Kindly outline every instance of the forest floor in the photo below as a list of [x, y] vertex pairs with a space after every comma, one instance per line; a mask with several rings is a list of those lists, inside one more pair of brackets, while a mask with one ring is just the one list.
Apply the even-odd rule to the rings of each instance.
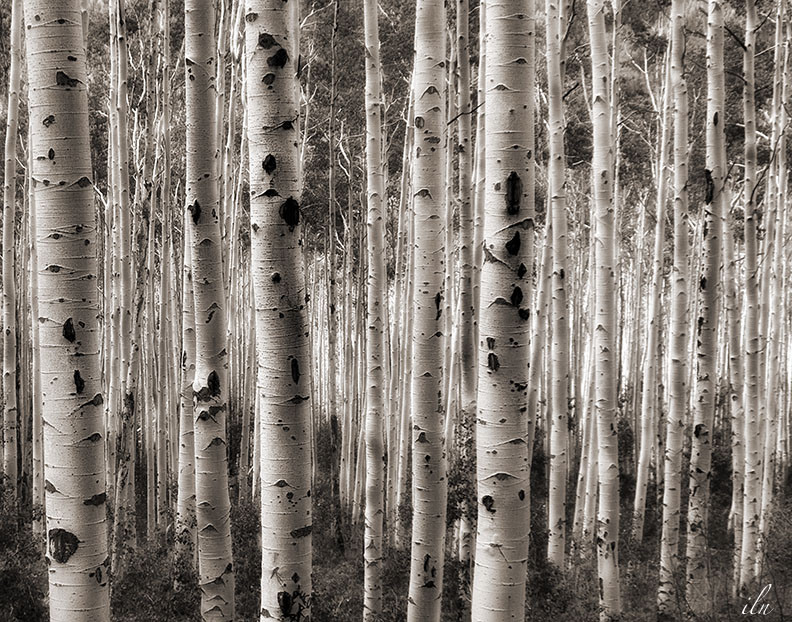
[[[546, 563], [546, 478], [541, 436], [537, 438], [532, 471], [533, 504], [531, 546], [528, 569], [526, 619], [533, 622], [597, 622], [596, 560], [592, 557], [572, 563], [566, 573]], [[132, 557], [127, 575], [114, 583], [111, 597], [114, 622], [199, 622], [199, 592], [189, 564], [176, 562], [161, 536], [141, 544]], [[314, 514], [314, 580], [313, 622], [359, 622], [363, 607], [362, 520], [354, 525], [344, 521], [332, 536], [330, 528], [332, 513], [328, 478], [320, 476], [316, 482]], [[46, 620], [46, 563], [33, 541], [28, 520], [23, 520], [5, 504], [0, 515], [0, 622], [37, 622]], [[655, 600], [659, 568], [659, 518], [654, 494], [649, 496], [644, 542], [637, 546], [630, 543], [629, 530], [633, 483], [629, 476], [622, 476], [622, 533], [620, 554], [624, 622], [646, 622], [656, 620]], [[718, 452], [716, 442], [711, 507], [711, 573], [716, 615], [701, 622], [715, 622], [750, 619], [750, 606], [755, 600], [734, 600], [729, 593], [731, 537], [724, 527], [731, 494], [728, 452]], [[768, 603], [768, 615], [759, 615], [759, 619], [770, 621], [792, 620], [792, 504], [782, 492], [773, 516], [764, 573], [756, 597], [765, 585], [771, 585], [755, 610]], [[260, 557], [258, 508], [250, 503], [236, 504], [232, 508], [237, 621], [246, 622], [258, 621]], [[406, 599], [409, 581], [409, 551], [388, 550], [384, 564], [384, 622], [406, 621]], [[448, 552], [444, 575], [443, 622], [459, 621], [462, 605], [459, 586], [460, 566]], [[145, 518], [145, 498], [139, 513]], [[787, 480], [784, 493], [792, 488]], [[670, 619], [684, 620], [681, 614]]]

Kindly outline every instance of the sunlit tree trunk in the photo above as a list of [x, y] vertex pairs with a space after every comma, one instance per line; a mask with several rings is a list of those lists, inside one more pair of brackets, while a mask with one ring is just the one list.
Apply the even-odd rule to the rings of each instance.
[[25, 13], [32, 159], [31, 182], [35, 192], [40, 336], [47, 523], [50, 621], [56, 622], [109, 621], [109, 563], [107, 541], [104, 435], [99, 344], [96, 236], [88, 115], [87, 74], [81, 11], [79, 1], [30, 0], [24, 3]]
[[384, 228], [385, 180], [382, 155], [382, 116], [383, 108], [381, 82], [380, 50], [377, 13], [378, 5], [376, 0], [364, 0], [365, 53], [366, 159], [367, 185], [367, 257], [368, 261], [366, 335], [366, 378], [365, 451], [366, 467], [365, 488], [364, 583], [364, 604], [363, 619], [373, 621], [382, 615], [382, 575], [384, 496], [384, 467], [383, 422], [385, 418], [385, 355], [384, 340], [386, 303], [384, 294], [387, 288], [384, 255]]
[[297, 24], [291, 9], [280, 0], [258, 0], [247, 3], [245, 26], [252, 235], [251, 275], [255, 302], [256, 333], [259, 375], [257, 392], [260, 445], [262, 568], [261, 620], [290, 620], [311, 617], [311, 570], [311, 446], [310, 369], [301, 228], [298, 122], [299, 113], [295, 87], [297, 62], [292, 49], [297, 33]]
[[478, 413], [476, 431], [478, 498], [478, 522], [471, 619], [475, 622], [493, 622], [524, 618], [526, 569], [528, 548], [530, 488], [529, 451], [527, 445], [528, 365], [530, 356], [532, 280], [534, 237], [534, 137], [533, 122], [534, 4], [532, 0], [502, 0], [487, 3], [486, 146], [483, 259], [479, 308]]
[[553, 235], [552, 304], [551, 391], [550, 470], [548, 560], [560, 568], [563, 568], [566, 539], [566, 499], [569, 438], [568, 425], [569, 369], [569, 328], [566, 279], [568, 254], [567, 245], [567, 231], [564, 138], [562, 54], [562, 37], [561, 8], [557, 0], [546, 0], [547, 19], [546, 23], [549, 133], [548, 190]]
[[204, 620], [228, 620], [234, 618], [234, 575], [232, 561], [226, 425], [228, 392], [225, 305], [219, 211], [215, 82], [214, 65], [217, 61], [214, 42], [215, 14], [213, 4], [194, 0], [185, 2], [185, 49], [187, 141], [186, 194], [185, 220], [192, 265], [195, 309], [195, 375], [193, 384], [194, 402], [195, 494], [201, 611]]
[[413, 517], [410, 578], [407, 622], [436, 622], [440, 619], [443, 573], [447, 480], [443, 433], [445, 415], [442, 372], [444, 335], [443, 300], [446, 183], [445, 174], [445, 80], [446, 40], [444, 3], [440, 0], [419, 0], [416, 9], [414, 76], [415, 145], [413, 167], [414, 237], [415, 250], [414, 267], [415, 294], [412, 299], [414, 317], [411, 396], [412, 424]]
[[595, 360], [594, 399], [597, 421], [599, 498], [597, 517], [597, 550], [599, 582], [600, 620], [604, 622], [617, 619], [621, 613], [621, 602], [619, 582], [619, 507], [618, 444], [616, 414], [617, 355], [616, 348], [616, 304], [614, 276], [615, 266], [615, 236], [614, 223], [611, 119], [608, 56], [604, 10], [604, 2], [600, 0], [587, 0], [588, 24], [591, 43], [592, 75], [593, 156], [592, 163], [594, 218], [596, 222], [593, 242], [596, 246], [595, 263], [595, 318], [593, 327]]
[[22, 56], [22, 0], [13, 0], [11, 8], [10, 39], [10, 60], [4, 162], [3, 212], [2, 216], [3, 232], [2, 284], [3, 304], [3, 377], [2, 383], [3, 399], [3, 472], [7, 476], [8, 488], [12, 497], [16, 499], [18, 468], [17, 420], [18, 416], [16, 390], [17, 370], [15, 258], [14, 250], [16, 209], [16, 162], [20, 77]]
[[704, 259], [698, 282], [700, 304], [696, 322], [697, 339], [696, 360], [696, 394], [691, 451], [688, 515], [686, 598], [691, 610], [698, 615], [708, 612], [712, 607], [708, 548], [710, 544], [708, 528], [713, 421], [716, 401], [718, 336], [717, 327], [719, 314], [717, 294], [721, 259], [721, 216], [726, 172], [724, 130], [723, 10], [719, 0], [708, 0], [707, 57], [708, 95], [707, 97], [705, 195], [703, 243]]

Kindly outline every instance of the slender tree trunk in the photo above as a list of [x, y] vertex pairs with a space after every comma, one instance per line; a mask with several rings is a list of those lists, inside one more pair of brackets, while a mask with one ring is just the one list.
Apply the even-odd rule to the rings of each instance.
[[621, 613], [621, 601], [619, 581], [619, 511], [618, 444], [616, 414], [617, 354], [616, 347], [616, 317], [617, 307], [614, 287], [615, 255], [615, 236], [614, 223], [611, 118], [607, 43], [603, 0], [587, 0], [588, 23], [591, 42], [594, 151], [592, 160], [595, 228], [594, 241], [596, 248], [594, 271], [596, 281], [594, 339], [595, 363], [594, 397], [597, 422], [599, 499], [597, 515], [597, 551], [600, 588], [600, 621], [605, 622], [618, 619]]
[[384, 294], [387, 288], [384, 255], [384, 228], [383, 224], [385, 193], [385, 182], [382, 155], [382, 114], [383, 110], [377, 0], [364, 0], [364, 11], [366, 74], [366, 160], [367, 182], [367, 255], [368, 260], [366, 338], [366, 406], [365, 439], [366, 472], [364, 556], [364, 620], [375, 620], [382, 615], [382, 583], [384, 484], [383, 421], [385, 417], [385, 355], [384, 340], [386, 303]]
[[444, 335], [443, 300], [443, 248], [445, 237], [445, 147], [443, 134], [446, 130], [445, 81], [446, 39], [444, 3], [440, 0], [419, 0], [416, 9], [414, 88], [415, 157], [413, 163], [414, 240], [415, 247], [413, 312], [414, 316], [411, 399], [412, 422], [413, 520], [410, 579], [407, 622], [439, 622], [442, 594], [447, 480], [443, 433], [445, 415], [442, 372]]
[[259, 370], [257, 396], [259, 402], [262, 520], [262, 585], [261, 618], [279, 620], [306, 619], [311, 617], [311, 449], [310, 366], [302, 250], [302, 229], [300, 225], [301, 188], [299, 171], [298, 108], [295, 85], [298, 59], [292, 54], [298, 26], [291, 9], [280, 0], [258, 0], [247, 3], [245, 34], [247, 63], [248, 139], [250, 166], [252, 248], [251, 276], [255, 298], [256, 334]]
[[195, 497], [202, 616], [205, 621], [234, 618], [234, 574], [232, 565], [226, 424], [228, 396], [225, 304], [220, 231], [218, 181], [215, 81], [214, 65], [217, 61], [214, 42], [215, 14], [213, 5], [197, 0], [188, 0], [185, 4], [185, 51], [187, 127], [186, 210], [184, 215], [192, 264], [195, 308], [195, 375], [193, 385], [194, 401]]
[[4, 176], [2, 224], [3, 228], [2, 292], [3, 304], [3, 377], [2, 384], [4, 413], [3, 420], [3, 471], [8, 479], [8, 489], [15, 501], [17, 496], [18, 460], [17, 427], [18, 414], [16, 389], [17, 371], [15, 256], [16, 202], [16, 161], [20, 78], [22, 59], [22, 0], [12, 0], [10, 31], [10, 59], [6, 129], [4, 156]]
[[709, 531], [708, 526], [713, 420], [716, 403], [718, 338], [717, 331], [719, 312], [717, 295], [721, 258], [721, 218], [725, 178], [724, 103], [723, 42], [723, 10], [719, 0], [708, 0], [707, 71], [708, 77], [705, 197], [703, 242], [704, 260], [698, 281], [701, 302], [696, 322], [697, 338], [696, 363], [696, 395], [691, 452], [687, 550], [687, 601], [695, 615], [706, 614], [712, 607], [710, 577]]
[[39, 312], [42, 385], [49, 576], [50, 619], [54, 622], [109, 621], [109, 563], [107, 541], [104, 435], [99, 347], [96, 235], [88, 116], [87, 75], [82, 19], [79, 1], [30, 0], [24, 3], [29, 87], [29, 109], [33, 160], [32, 181], [36, 203], [36, 232], [39, 273]]
[[478, 524], [471, 619], [476, 622], [523, 619], [529, 531], [530, 475], [527, 420], [524, 413], [528, 405], [528, 367], [530, 352], [533, 249], [534, 242], [534, 137], [533, 122], [534, 4], [532, 0], [505, 0], [487, 4], [486, 129], [486, 149], [483, 260], [481, 275], [479, 368], [476, 437], [477, 448]]
[[566, 499], [569, 441], [568, 422], [570, 351], [566, 276], [568, 259], [564, 139], [564, 119], [562, 94], [563, 80], [561, 54], [563, 37], [560, 10], [557, 0], [546, 0], [547, 19], [546, 24], [548, 92], [549, 142], [548, 179], [553, 240], [552, 301], [552, 347], [551, 351], [552, 407], [550, 438], [550, 471], [548, 560], [560, 568], [564, 566], [566, 535]]

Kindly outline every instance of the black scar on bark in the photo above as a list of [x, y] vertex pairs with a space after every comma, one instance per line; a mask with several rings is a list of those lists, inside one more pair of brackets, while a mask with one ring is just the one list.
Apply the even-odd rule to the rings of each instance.
[[271, 197], [279, 196], [279, 193], [274, 189], [270, 188], [263, 193], [263, 196], [270, 198]]
[[431, 558], [430, 554], [426, 554], [424, 558], [424, 561], [423, 566], [424, 572], [428, 572], [429, 570]]
[[84, 390], [85, 386], [85, 382], [82, 378], [79, 370], [75, 370], [73, 374], [76, 391], [79, 394]]
[[62, 332], [63, 336], [67, 341], [72, 342], [76, 341], [76, 334], [72, 318], [68, 318], [63, 326]]
[[220, 381], [219, 376], [215, 370], [212, 370], [208, 376], [207, 381], [207, 386], [212, 397], [219, 396], [221, 392]]
[[442, 303], [443, 297], [442, 295], [439, 291], [435, 296], [435, 300], [436, 310], [437, 312], [435, 320], [439, 320], [442, 314], [441, 301]]
[[48, 536], [50, 547], [50, 551], [52, 558], [59, 563], [66, 563], [71, 556], [75, 553], [79, 545], [79, 539], [72, 533], [63, 529], [56, 528], [49, 531]]
[[520, 308], [518, 312], [519, 316], [522, 320], [526, 320], [530, 318], [530, 309], [524, 309]]
[[523, 190], [522, 181], [519, 175], [513, 170], [506, 179], [506, 188], [505, 197], [507, 209], [507, 213], [510, 215], [516, 215], [519, 211], [521, 198]]
[[713, 200], [715, 188], [712, 173], [709, 169], [705, 169], [704, 173], [705, 173], [706, 192], [705, 201], [707, 205], [711, 204]]
[[48, 159], [50, 160], [54, 160], [55, 156], [55, 154], [54, 149], [50, 148], [48, 152]]
[[524, 490], [520, 490], [518, 493], [518, 497], [521, 501], [524, 500], [525, 496], [525, 492]]
[[55, 116], [50, 114], [43, 121], [43, 125], [47, 128], [48, 128], [55, 123]]
[[258, 44], [261, 48], [268, 49], [278, 44], [275, 38], [271, 34], [263, 32], [259, 34]]
[[491, 352], [488, 355], [488, 368], [493, 371], [497, 371], [499, 368], [499, 361], [497, 355]]
[[299, 204], [293, 197], [289, 197], [279, 208], [279, 212], [281, 217], [290, 228], [293, 231], [295, 227], [299, 224], [299, 219], [300, 213]]
[[299, 366], [299, 362], [294, 357], [291, 361], [291, 375], [293, 380], [295, 384], [299, 384], [300, 376], [301, 376]]
[[256, 21], [258, 18], [258, 14], [254, 12], [251, 12], [247, 14], [245, 18], [248, 23], [252, 23]]
[[277, 596], [278, 604], [280, 609], [283, 614], [291, 616], [292, 602], [292, 597], [290, 593], [285, 591], [280, 591]]
[[83, 505], [89, 505], [98, 506], [106, 502], [107, 497], [106, 492], [102, 492], [94, 495], [90, 498], [83, 501]]
[[289, 57], [287, 52], [284, 48], [280, 48], [276, 53], [267, 59], [267, 64], [271, 67], [283, 68], [288, 61]]
[[300, 538], [308, 536], [312, 531], [312, 525], [308, 525], [303, 527], [292, 530], [289, 534], [294, 538]]
[[262, 82], [266, 85], [272, 85], [274, 82], [276, 77], [275, 74], [270, 72], [270, 73], [265, 74], [263, 78], [262, 77]]
[[272, 174], [276, 170], [277, 166], [276, 159], [273, 154], [268, 154], [265, 158], [262, 164], [264, 171], [268, 174]]
[[513, 289], [511, 296], [511, 302], [513, 306], [518, 307], [523, 299], [523, 294], [521, 288], [518, 286]]
[[527, 269], [524, 263], [521, 263], [518, 269], [517, 274], [518, 278], [523, 278], [526, 273], [527, 273]]
[[201, 212], [201, 208], [199, 202], [196, 200], [193, 204], [188, 207], [188, 211], [190, 212], [192, 219], [193, 223], [197, 225], [200, 218]]
[[50, 481], [45, 479], [45, 485], [44, 483], [45, 491], [51, 493], [55, 493], [59, 491], [56, 488]]
[[494, 500], [490, 495], [486, 495], [482, 498], [482, 502], [488, 512], [494, 513], [497, 511], [493, 508], [494, 504]]
[[495, 339], [492, 337], [487, 337], [487, 346], [490, 350], [494, 348], [495, 346]]
[[512, 239], [505, 244], [505, 247], [509, 254], [513, 256], [517, 255], [519, 252], [521, 244], [520, 235], [519, 231], [516, 231]]
[[425, 123], [423, 118], [419, 116], [416, 116], [414, 121], [415, 127], [419, 129], [423, 128]]
[[72, 78], [62, 71], [56, 71], [56, 84], [59, 86], [67, 86], [73, 88], [82, 82], [78, 79]]
[[281, 276], [278, 272], [274, 272], [271, 278], [271, 280], [275, 283], [279, 283], [281, 280]]

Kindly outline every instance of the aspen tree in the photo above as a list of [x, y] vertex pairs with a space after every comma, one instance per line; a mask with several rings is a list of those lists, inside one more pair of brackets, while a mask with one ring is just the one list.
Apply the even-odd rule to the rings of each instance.
[[176, 542], [178, 551], [189, 559], [194, 559], [196, 536], [195, 479], [195, 459], [193, 410], [193, 385], [195, 373], [195, 329], [194, 296], [192, 278], [191, 245], [185, 235], [182, 284], [182, 352], [180, 406], [178, 490], [176, 521]]
[[528, 366], [530, 351], [533, 248], [534, 243], [534, 141], [533, 122], [534, 5], [531, 0], [502, 0], [487, 3], [486, 128], [486, 148], [483, 255], [479, 309], [478, 419], [476, 429], [478, 498], [478, 525], [471, 620], [478, 622], [521, 619], [524, 615], [529, 523], [530, 469], [525, 410], [528, 405]]
[[662, 104], [657, 112], [660, 118], [660, 139], [656, 178], [657, 182], [656, 229], [653, 254], [652, 281], [649, 297], [648, 319], [649, 319], [646, 356], [644, 367], [641, 409], [641, 437], [639, 461], [637, 470], [635, 499], [631, 537], [636, 542], [642, 542], [649, 475], [649, 465], [657, 427], [655, 419], [658, 408], [657, 373], [657, 364], [659, 360], [658, 346], [660, 338], [660, 302], [663, 279], [662, 273], [665, 230], [667, 191], [667, 159], [670, 118], [670, 57], [664, 72]]
[[382, 155], [382, 114], [383, 110], [377, 0], [364, 0], [365, 57], [366, 153], [367, 188], [367, 256], [368, 262], [366, 336], [366, 400], [365, 429], [366, 485], [364, 552], [364, 620], [375, 620], [382, 615], [382, 563], [383, 551], [384, 473], [383, 423], [385, 412], [385, 379], [384, 316], [386, 308], [384, 294], [387, 286], [384, 258], [383, 212], [385, 198], [385, 182]]
[[616, 417], [616, 382], [617, 378], [616, 323], [617, 306], [614, 288], [615, 242], [613, 194], [613, 142], [611, 132], [611, 98], [604, 7], [603, 0], [587, 0], [589, 34], [591, 42], [592, 78], [593, 155], [592, 166], [595, 229], [593, 242], [596, 246], [595, 261], [595, 296], [594, 341], [595, 363], [594, 399], [597, 422], [599, 499], [597, 513], [597, 552], [600, 589], [600, 621], [605, 622], [617, 619], [621, 613], [621, 602], [619, 580], [619, 552], [618, 548], [619, 520], [618, 443]]
[[20, 79], [22, 56], [22, 4], [20, 0], [12, 0], [10, 31], [10, 59], [6, 129], [4, 152], [3, 223], [2, 289], [3, 303], [3, 378], [2, 382], [3, 404], [3, 471], [7, 478], [11, 495], [16, 499], [17, 489], [18, 467], [17, 421], [18, 417], [16, 388], [17, 376], [16, 308], [14, 235], [16, 214], [16, 161]]
[[54, 622], [109, 621], [109, 602], [103, 409], [100, 376], [96, 239], [88, 116], [87, 75], [82, 20], [79, 1], [32, 0], [25, 2], [26, 43], [33, 166], [30, 179], [35, 193], [39, 310], [44, 441], [50, 619]]
[[246, 5], [245, 27], [251, 207], [251, 277], [254, 295], [258, 362], [257, 413], [260, 449], [262, 556], [261, 619], [285, 620], [311, 618], [311, 530], [311, 451], [310, 364], [302, 248], [301, 199], [298, 129], [299, 112], [295, 86], [298, 60], [293, 52], [298, 27], [292, 10], [280, 0], [255, 0]]
[[194, 402], [195, 494], [201, 611], [204, 620], [234, 619], [234, 575], [232, 563], [226, 432], [228, 382], [226, 378], [227, 359], [224, 286], [222, 271], [221, 241], [218, 208], [217, 132], [215, 125], [215, 12], [212, 4], [195, 0], [185, 2], [185, 43], [187, 154], [185, 220], [192, 265], [195, 309], [195, 375], [193, 384]]
[[723, 34], [723, 10], [719, 0], [708, 0], [707, 67], [708, 87], [707, 100], [705, 194], [703, 243], [704, 259], [698, 282], [700, 302], [696, 323], [697, 338], [696, 363], [696, 393], [690, 467], [690, 488], [688, 510], [687, 565], [686, 570], [687, 580], [686, 599], [694, 614], [699, 615], [710, 611], [712, 606], [708, 546], [709, 491], [711, 472], [711, 443], [716, 393], [718, 337], [718, 289], [721, 254], [721, 219], [725, 174]]
[[414, 72], [415, 156], [413, 160], [414, 260], [413, 333], [411, 399], [412, 421], [413, 517], [410, 579], [407, 622], [438, 622], [442, 594], [447, 481], [443, 433], [445, 415], [442, 372], [444, 335], [443, 300], [446, 178], [445, 173], [445, 71], [446, 49], [445, 8], [442, 0], [418, 0], [416, 11]]
[[755, 0], [746, 0], [746, 32], [744, 55], [743, 111], [745, 130], [744, 155], [745, 160], [743, 194], [745, 225], [745, 294], [744, 298], [745, 320], [745, 376], [743, 402], [744, 410], [745, 462], [744, 466], [742, 546], [740, 553], [739, 585], [741, 590], [754, 581], [755, 565], [759, 535], [759, 503], [761, 496], [762, 451], [760, 443], [759, 392], [759, 359], [762, 347], [759, 337], [758, 245], [757, 234], [758, 222], [760, 215], [757, 203], [757, 187], [756, 168], [757, 148], [754, 58], [757, 21]]
[[569, 381], [569, 329], [566, 276], [567, 270], [567, 227], [564, 140], [563, 90], [561, 9], [558, 0], [546, 0], [547, 18], [546, 23], [548, 94], [548, 121], [550, 134], [548, 168], [548, 180], [553, 239], [552, 300], [551, 392], [550, 465], [550, 482], [548, 526], [548, 560], [560, 568], [564, 565], [566, 534], [566, 498], [569, 438], [568, 425]]

